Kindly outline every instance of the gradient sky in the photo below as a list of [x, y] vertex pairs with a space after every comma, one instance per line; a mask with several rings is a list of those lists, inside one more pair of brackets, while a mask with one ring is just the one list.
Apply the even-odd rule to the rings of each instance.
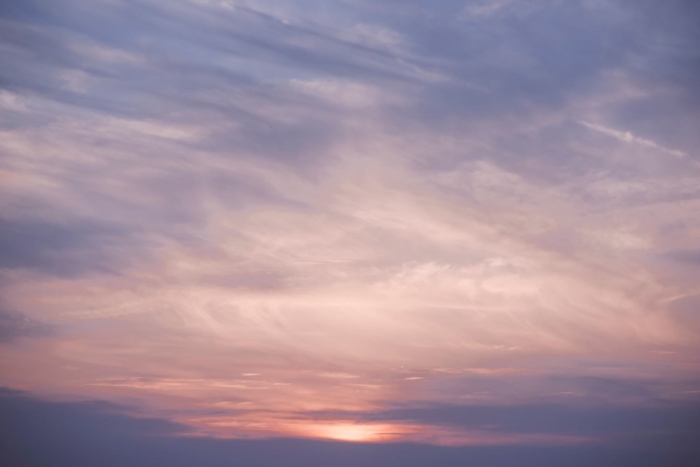
[[[402, 465], [550, 465], [579, 461], [584, 465], [665, 465], [700, 462], [700, 279], [700, 4], [692, 0], [5, 0], [0, 3], [0, 387], [4, 457], [20, 465], [147, 465], [160, 452], [160, 465], [187, 465], [188, 455], [202, 465], [227, 465], [232, 456], [243, 465], [386, 465], [387, 459], [402, 459]], [[96, 457], [75, 457], [88, 444]]]

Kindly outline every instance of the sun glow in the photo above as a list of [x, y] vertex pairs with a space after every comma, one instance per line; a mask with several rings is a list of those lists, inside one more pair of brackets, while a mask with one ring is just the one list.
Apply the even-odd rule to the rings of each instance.
[[396, 426], [384, 424], [361, 424], [349, 422], [340, 423], [316, 425], [310, 429], [315, 437], [342, 441], [355, 442], [375, 442], [391, 440], [401, 434], [401, 428]]

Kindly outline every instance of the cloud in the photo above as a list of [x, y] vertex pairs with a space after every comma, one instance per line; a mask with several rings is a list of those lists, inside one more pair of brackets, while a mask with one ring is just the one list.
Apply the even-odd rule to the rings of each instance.
[[510, 6], [511, 2], [507, 1], [491, 1], [489, 2], [481, 2], [474, 4], [468, 4], [464, 9], [462, 13], [465, 17], [470, 19], [488, 17], [498, 13]]
[[[32, 335], [34, 323], [49, 323], [55, 332], [43, 339], [3, 339], [3, 384], [41, 394], [135, 402], [141, 414], [169, 420], [210, 436], [297, 436], [367, 439], [377, 436], [440, 444], [454, 441], [452, 433], [421, 420], [380, 420], [382, 426], [353, 426], [353, 418], [310, 420], [312, 413], [382, 413], [393, 406], [419, 402], [459, 408], [467, 400], [491, 404], [483, 419], [502, 417], [493, 407], [510, 402], [533, 408], [551, 396], [565, 402], [555, 417], [586, 417], [570, 406], [585, 400], [601, 418], [600, 407], [631, 405], [640, 410], [658, 400], [673, 401], [687, 397], [698, 353], [694, 324], [680, 298], [698, 293], [692, 270], [697, 244], [700, 174], [694, 160], [698, 147], [693, 52], [696, 34], [687, 21], [689, 4], [673, 1], [660, 6], [613, 1], [559, 2], [310, 2], [108, 1], [60, 0], [53, 2], [6, 2], [1, 9], [0, 178], [2, 298], [15, 313], [3, 318], [7, 336]], [[500, 439], [501, 444], [541, 443], [548, 430]], [[472, 431], [463, 444], [493, 443], [493, 439]]]
[[[693, 465], [699, 455], [690, 438], [676, 435], [666, 442], [667, 434], [655, 434], [642, 445], [609, 446], [605, 444], [549, 447], [530, 446], [451, 448], [411, 444], [361, 444], [280, 439], [276, 440], [215, 440], [189, 436], [186, 428], [164, 420], [129, 417], [126, 407], [101, 402], [63, 403], [44, 401], [14, 391], [3, 391], [0, 400], [3, 434], [1, 458], [16, 465], [53, 465], [65, 463], [79, 467], [85, 465], [150, 465], [154, 462], [173, 466], [197, 464], [208, 467], [229, 465], [233, 458], [240, 466], [283, 463], [290, 466], [341, 465], [385, 465], [389, 459], [408, 466], [437, 462], [443, 466], [462, 465], [467, 460], [473, 465], [509, 466], [515, 461], [546, 466], [567, 462], [571, 465], [619, 465], [620, 461], [649, 465], [672, 461], [676, 466]], [[650, 410], [641, 415], [618, 410], [610, 414], [563, 411], [553, 407], [534, 407], [530, 408], [498, 408], [453, 410], [451, 417], [465, 415], [478, 419], [521, 423], [525, 417], [547, 425], [572, 415], [587, 428], [596, 428], [597, 423], [603, 423], [604, 429], [639, 428], [639, 424], [652, 423], [656, 427], [680, 427], [691, 418], [691, 412], [680, 413], [678, 408]], [[440, 409], [431, 412], [440, 416]]]
[[43, 323], [40, 323], [18, 312], [8, 309], [5, 305], [0, 305], [0, 343], [7, 343], [19, 338], [32, 337], [51, 337], [51, 328]]
[[634, 143], [656, 149], [673, 156], [680, 157], [684, 157], [687, 155], [681, 151], [670, 149], [659, 145], [653, 141], [637, 137], [630, 132], [624, 132], [606, 127], [601, 125], [588, 122], [580, 122], [586, 127], [613, 137], [622, 142], [630, 143]]
[[115, 226], [76, 221], [62, 224], [44, 221], [18, 220], [0, 222], [0, 269], [25, 269], [36, 270], [55, 275], [68, 276], [99, 272], [115, 272], [114, 265], [119, 262], [120, 249], [124, 247], [127, 233]]

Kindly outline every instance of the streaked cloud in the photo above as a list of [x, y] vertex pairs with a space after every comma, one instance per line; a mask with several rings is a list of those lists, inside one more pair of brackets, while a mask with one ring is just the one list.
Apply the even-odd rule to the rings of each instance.
[[634, 143], [653, 148], [677, 157], [683, 157], [687, 155], [683, 152], [663, 147], [653, 141], [637, 137], [630, 132], [629, 131], [625, 132], [609, 128], [599, 124], [596, 124], [583, 121], [582, 124], [588, 128], [611, 136], [623, 142]]

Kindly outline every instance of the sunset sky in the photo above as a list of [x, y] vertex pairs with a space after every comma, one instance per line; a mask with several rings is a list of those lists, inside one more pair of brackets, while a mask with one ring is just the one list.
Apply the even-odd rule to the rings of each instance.
[[139, 466], [397, 466], [700, 465], [700, 1], [683, 0], [1, 0], [0, 5], [0, 420], [2, 465]]

